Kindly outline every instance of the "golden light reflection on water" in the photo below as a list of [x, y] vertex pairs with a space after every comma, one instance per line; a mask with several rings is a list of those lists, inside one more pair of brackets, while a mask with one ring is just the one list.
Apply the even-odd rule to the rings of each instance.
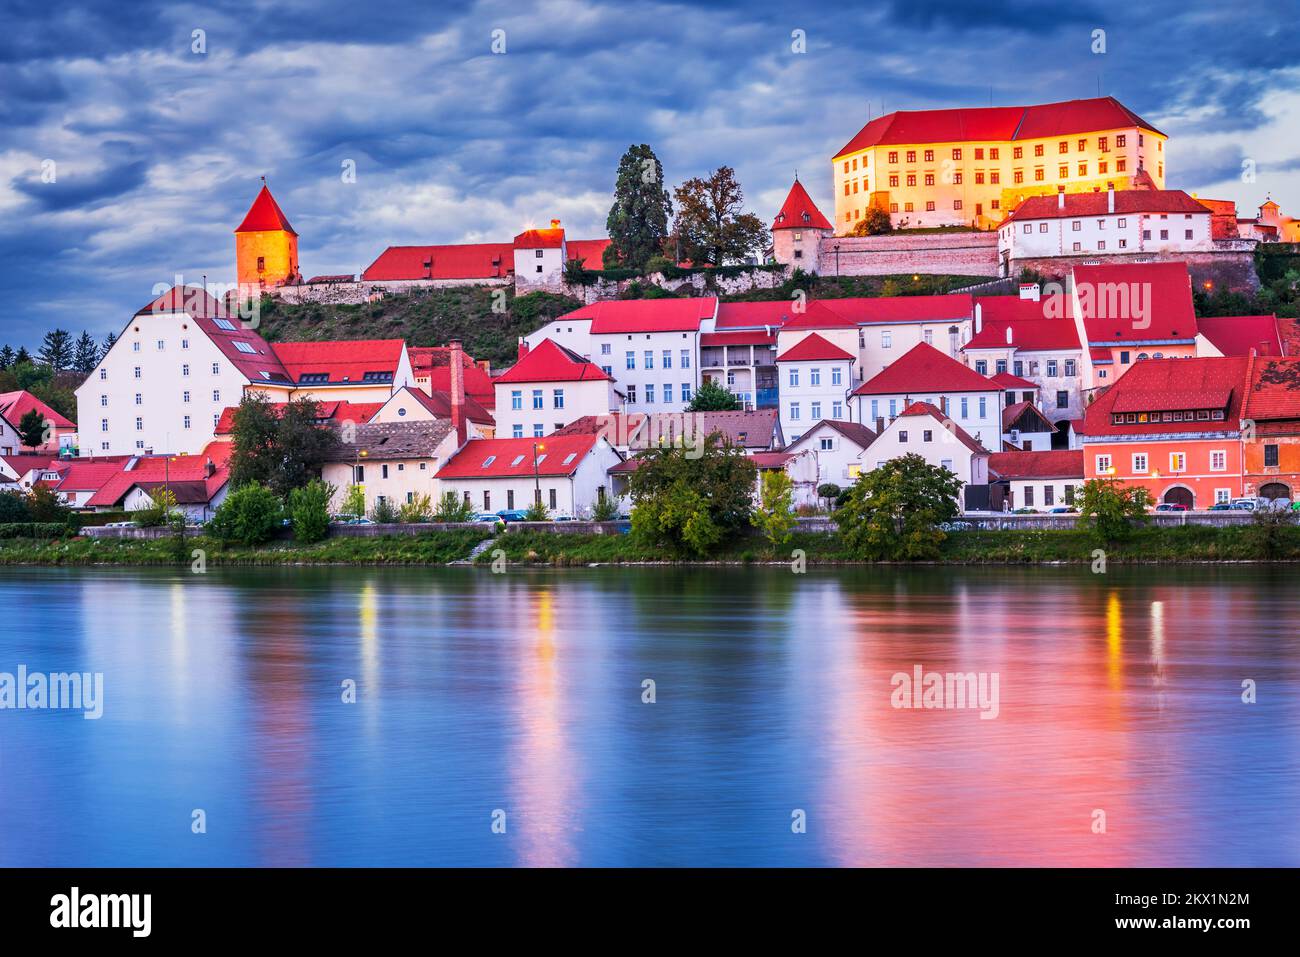
[[1123, 678], [1122, 669], [1122, 610], [1119, 596], [1116, 591], [1111, 591], [1107, 596], [1106, 619], [1107, 666], [1111, 688], [1118, 690], [1122, 685]]

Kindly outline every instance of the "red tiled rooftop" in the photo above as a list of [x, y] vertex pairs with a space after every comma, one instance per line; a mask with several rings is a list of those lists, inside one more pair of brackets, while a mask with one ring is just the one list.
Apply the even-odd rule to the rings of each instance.
[[[1080, 434], [1096, 437], [1182, 432], [1235, 431], [1240, 423], [1244, 379], [1248, 358], [1147, 359], [1134, 363], [1122, 377], [1088, 406], [1083, 422], [1075, 428]], [[1112, 413], [1179, 412], [1219, 408], [1225, 409], [1225, 419], [1150, 423], [1113, 424]]]
[[410, 281], [422, 279], [470, 279], [507, 278], [514, 273], [513, 245], [509, 243], [481, 243], [475, 244], [422, 245], [416, 246], [390, 246], [362, 273], [363, 281]]
[[1073, 270], [1074, 294], [1081, 307], [1084, 326], [1089, 344], [1113, 343], [1118, 344], [1149, 341], [1193, 341], [1198, 328], [1193, 306], [1190, 276], [1184, 262], [1151, 262], [1138, 264], [1075, 266]]
[[880, 297], [853, 297], [817, 300], [821, 305], [857, 325], [922, 322], [953, 322], [973, 316], [974, 299], [968, 294], [957, 294]]
[[1256, 357], [1249, 367], [1241, 416], [1248, 420], [1300, 419], [1300, 358]]
[[0, 415], [17, 430], [23, 416], [34, 410], [38, 412], [46, 422], [51, 423], [54, 428], [76, 428], [75, 424], [27, 391], [19, 390], [0, 394]]
[[938, 422], [969, 449], [976, 453], [985, 453], [989, 451], [935, 405], [927, 402], [914, 402], [905, 408], [899, 418], [929, 416]]
[[[1064, 194], [1064, 209], [1057, 195], [1041, 195], [1026, 198], [1003, 222], [1080, 217], [1095, 217], [1109, 214], [1109, 194], [1105, 190]], [[1198, 214], [1209, 215], [1211, 210], [1182, 190], [1119, 190], [1114, 193], [1114, 214], [1161, 213]]]
[[[439, 471], [436, 476], [439, 480], [526, 477], [535, 475], [550, 477], [572, 475], [600, 437], [595, 434], [553, 435], [541, 439], [529, 438], [476, 439], [468, 441]], [[534, 445], [538, 448], [538, 463], [534, 472]]]
[[1283, 352], [1283, 345], [1280, 338], [1277, 318], [1273, 315], [1253, 316], [1201, 317], [1197, 320], [1200, 333], [1225, 356], [1246, 356], [1253, 349], [1259, 356], [1280, 356]]
[[544, 339], [536, 347], [531, 349], [510, 369], [496, 378], [495, 383], [560, 382], [606, 380], [612, 381], [611, 377], [593, 362], [550, 339]]
[[800, 181], [796, 179], [773, 223], [772, 230], [793, 229], [818, 229], [833, 231], [833, 227], [816, 206]]
[[988, 464], [991, 475], [1005, 479], [1080, 478], [1084, 473], [1084, 450], [1053, 450], [1049, 451], [1022, 451], [1000, 452], [990, 454]]
[[776, 362], [854, 360], [856, 356], [835, 345], [816, 333], [812, 333], [802, 338], [799, 342], [776, 357]]
[[995, 392], [1001, 390], [991, 380], [927, 344], [919, 343], [889, 366], [854, 390], [853, 395], [901, 394], [906, 395], [984, 391]]
[[266, 185], [263, 185], [249, 209], [244, 219], [236, 229], [236, 233], [245, 232], [282, 230], [292, 234], [297, 235]]
[[590, 333], [594, 335], [685, 331], [698, 331], [702, 321], [713, 318], [718, 310], [718, 299], [711, 297], [691, 298], [640, 299], [632, 300], [609, 300], [592, 303], [557, 318], [554, 322], [558, 324], [567, 321], [591, 320]]
[[293, 381], [300, 382], [303, 376], [327, 375], [330, 384], [348, 383], [353, 384], [362, 383], [369, 372], [386, 374], [391, 382], [398, 372], [405, 344], [403, 339], [379, 340], [324, 341], [314, 342], [278, 342], [271, 344], [271, 349]]

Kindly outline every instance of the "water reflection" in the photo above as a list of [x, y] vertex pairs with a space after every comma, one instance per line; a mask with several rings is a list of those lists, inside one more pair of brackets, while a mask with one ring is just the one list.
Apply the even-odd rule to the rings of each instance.
[[[1273, 569], [1113, 569], [1104, 577], [1070, 569], [849, 570], [800, 576], [764, 569], [577, 570], [500, 575], [444, 569], [299, 569], [213, 572], [10, 570], [0, 573], [0, 602], [14, 611], [0, 641], [0, 668], [103, 670], [106, 716], [94, 723], [69, 714], [0, 712], [0, 864], [379, 864], [1292, 865], [1299, 864], [1300, 678], [1294, 629], [1300, 598]], [[891, 675], [914, 670], [999, 676], [998, 718], [982, 720], [977, 709], [902, 709], [891, 706]], [[198, 839], [189, 829], [192, 808], [208, 812], [209, 835]], [[1249, 677], [1262, 689], [1257, 705], [1243, 704], [1240, 683]], [[357, 703], [341, 701], [342, 681], [357, 679]], [[793, 810], [807, 813], [807, 834], [791, 832]], [[492, 833], [493, 810], [506, 812], [507, 833]], [[656, 682], [656, 703], [641, 701], [645, 678]], [[1106, 833], [1093, 832], [1094, 812], [1105, 811]]]

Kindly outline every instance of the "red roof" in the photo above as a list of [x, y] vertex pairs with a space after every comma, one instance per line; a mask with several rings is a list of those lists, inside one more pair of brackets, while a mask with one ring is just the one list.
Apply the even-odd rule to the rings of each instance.
[[1249, 420], [1300, 419], [1300, 358], [1257, 357], [1249, 364], [1245, 387], [1242, 417]]
[[266, 185], [263, 185], [240, 225], [236, 228], [235, 232], [276, 231], [284, 231], [297, 235], [290, 224]]
[[[573, 475], [599, 438], [596, 434], [552, 435], [543, 439], [527, 438], [478, 439], [468, 441], [436, 474], [438, 479], [531, 477], [535, 474], [548, 477]], [[534, 473], [533, 450], [535, 444], [538, 448], [538, 462]]]
[[[1108, 215], [1110, 211], [1108, 190], [1088, 192], [1033, 196], [1025, 199], [1003, 222]], [[1114, 193], [1114, 214], [1161, 213], [1187, 213], [1210, 215], [1209, 209], [1182, 190], [1121, 190]], [[1059, 195], [1064, 195], [1064, 209], [1061, 205]]]
[[609, 334], [684, 331], [698, 331], [701, 321], [715, 317], [718, 307], [718, 299], [710, 297], [598, 301], [557, 318], [554, 322], [591, 320], [590, 334]]
[[1025, 379], [1004, 371], [995, 374], [989, 379], [1004, 390], [1029, 389], [1038, 389], [1036, 384]]
[[777, 362], [836, 360], [854, 360], [855, 356], [815, 333], [811, 333], [776, 358]]
[[881, 297], [855, 297], [819, 300], [821, 305], [858, 325], [919, 322], [943, 322], [967, 319], [973, 315], [974, 301], [970, 294], [960, 294]]
[[345, 383], [354, 384], [366, 382], [365, 375], [371, 374], [370, 383], [377, 384], [391, 382], [398, 372], [405, 345], [402, 339], [327, 341], [319, 342], [275, 342], [270, 347], [293, 381], [300, 384], [303, 376], [328, 376], [327, 382], [333, 384]]
[[723, 302], [718, 304], [715, 330], [719, 332], [741, 328], [757, 329], [781, 327], [793, 314], [791, 300], [781, 299], [780, 300], [743, 302]]
[[513, 245], [509, 243], [402, 246], [390, 246], [362, 273], [363, 281], [394, 281], [428, 279], [471, 279], [506, 278], [513, 274]]
[[1032, 413], [1032, 417], [1036, 418], [1043, 427], [1038, 429], [1021, 427], [1020, 432], [1056, 432], [1056, 428], [1041, 410], [1031, 401], [1022, 401], [1005, 407], [1002, 411], [1002, 426], [1003, 432], [1009, 432], [1016, 424], [1018, 420], [1028, 412]]
[[863, 395], [975, 392], [1000, 392], [998, 385], [974, 370], [925, 343], [919, 343], [875, 376], [860, 385], [852, 394]]
[[[408, 386], [403, 389], [425, 409], [438, 418], [450, 419], [452, 414], [450, 391], [435, 391], [431, 396], [419, 387]], [[495, 425], [495, 418], [473, 396], [465, 394], [464, 416], [469, 421], [487, 425]]]
[[901, 414], [900, 419], [906, 417], [928, 416], [936, 420], [956, 438], [972, 451], [978, 453], [988, 453], [985, 448], [967, 432], [948, 416], [932, 403], [922, 402], [914, 402], [906, 407]]
[[[318, 420], [336, 422], [351, 421], [359, 424], [369, 422], [382, 406], [383, 402], [355, 403], [339, 400], [317, 401]], [[217, 425], [214, 429], [214, 435], [228, 435], [233, 431], [233, 420], [237, 407], [231, 406], [223, 409]], [[288, 403], [270, 403], [270, 408], [277, 413], [281, 413]]]
[[610, 244], [610, 239], [596, 239], [594, 240], [571, 240], [566, 243], [566, 253], [569, 260], [577, 259], [582, 261], [585, 269], [592, 270], [599, 270], [604, 268], [603, 257], [604, 251]]
[[45, 469], [53, 463], [60, 462], [59, 456], [53, 453], [44, 454], [21, 453], [0, 456], [9, 468], [20, 477], [33, 469]]
[[991, 473], [1002, 479], [1049, 478], [1078, 478], [1084, 475], [1084, 450], [1054, 450], [1050, 451], [1016, 451], [992, 453], [989, 457], [988, 466]]
[[516, 235], [513, 240], [513, 247], [518, 248], [528, 249], [543, 248], [561, 248], [564, 244], [565, 233], [562, 228], [528, 229]]
[[1080, 304], [1089, 345], [1163, 341], [1193, 342], [1198, 327], [1194, 312], [1190, 276], [1184, 262], [1151, 262], [1138, 264], [1078, 266], [1073, 267], [1073, 287]]
[[[1021, 299], [1017, 296], [989, 296], [979, 298], [980, 329], [963, 348], [968, 349], [1005, 349], [1009, 346], [1020, 351], [1079, 350], [1078, 332], [1072, 317], [1072, 306], [1070, 296], [1056, 295], [1037, 301]], [[1007, 329], [1011, 329], [1011, 342], [1007, 340]]]
[[[288, 375], [269, 345], [252, 329], [246, 328], [239, 315], [228, 313], [222, 304], [201, 287], [173, 287], [137, 312], [136, 316], [147, 314], [181, 312], [185, 313], [231, 363], [250, 381], [287, 381]], [[235, 345], [242, 341], [252, 352], [244, 352]]]
[[[1076, 426], [1076, 431], [1087, 436], [1115, 436], [1160, 433], [1236, 431], [1239, 427], [1244, 379], [1248, 358], [1147, 359], [1134, 363], [1122, 377], [1088, 406], [1083, 422]], [[1112, 412], [1179, 412], [1220, 408], [1225, 410], [1225, 419], [1113, 424]]]
[[1246, 356], [1253, 349], [1259, 356], [1280, 356], [1284, 352], [1275, 315], [1258, 316], [1200, 317], [1197, 321], [1200, 332], [1225, 356]]
[[[408, 353], [416, 378], [429, 378], [429, 389], [433, 392], [450, 392], [450, 347], [409, 347]], [[463, 385], [466, 395], [474, 398], [486, 409], [492, 409], [495, 404], [495, 389], [491, 376], [468, 355], [462, 351]]]
[[76, 428], [75, 424], [27, 391], [20, 390], [0, 394], [0, 415], [16, 429], [24, 415], [33, 410], [37, 411], [45, 421], [52, 424], [54, 428]]
[[788, 461], [794, 457], [793, 453], [777, 452], [756, 452], [749, 455], [750, 459], [759, 470], [783, 468]]
[[708, 333], [700, 333], [699, 342], [701, 347], [714, 347], [736, 345], [774, 345], [777, 337], [775, 332], [766, 332], [760, 328], [752, 330], [739, 330]]
[[496, 378], [495, 383], [560, 382], [601, 380], [613, 381], [611, 377], [591, 361], [549, 339], [545, 339], [536, 347], [531, 349], [510, 369]]
[[[152, 482], [204, 482], [210, 499], [228, 479], [227, 463], [232, 450], [232, 444], [224, 441], [212, 441], [198, 454], [167, 456], [163, 455], [135, 458], [119, 464], [87, 501], [87, 507], [110, 507], [118, 505], [134, 484]], [[60, 492], [68, 489], [68, 478], [59, 485]], [[208, 475], [208, 462], [213, 464], [213, 475]]]
[[1110, 96], [1021, 107], [964, 108], [918, 111], [897, 111], [871, 121], [836, 154], [836, 158], [878, 145], [965, 142], [990, 142], [1034, 139], [1137, 127], [1159, 133], [1155, 128]]
[[816, 206], [800, 181], [796, 179], [773, 223], [772, 230], [789, 229], [821, 229], [833, 232], [833, 227]]
[[803, 312], [797, 312], [792, 309], [789, 317], [781, 327], [783, 331], [790, 331], [810, 329], [856, 329], [858, 323], [853, 319], [841, 314], [828, 306], [829, 300], [808, 301]]

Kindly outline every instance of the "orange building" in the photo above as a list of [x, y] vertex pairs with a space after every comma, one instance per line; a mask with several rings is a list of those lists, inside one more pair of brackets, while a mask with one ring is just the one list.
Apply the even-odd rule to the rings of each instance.
[[1300, 359], [1256, 356], [1252, 355], [1247, 369], [1242, 413], [1243, 423], [1243, 483], [1245, 496], [1294, 499], [1300, 486]]
[[1135, 363], [1122, 378], [1091, 403], [1078, 430], [1083, 442], [1085, 479], [1110, 478], [1145, 487], [1155, 502], [1178, 504], [1199, 509], [1243, 495], [1242, 408], [1248, 358], [1208, 358], [1150, 359]]
[[261, 189], [240, 225], [235, 230], [236, 246], [237, 278], [243, 297], [255, 295], [265, 289], [301, 280], [298, 263], [298, 237], [264, 182]]

